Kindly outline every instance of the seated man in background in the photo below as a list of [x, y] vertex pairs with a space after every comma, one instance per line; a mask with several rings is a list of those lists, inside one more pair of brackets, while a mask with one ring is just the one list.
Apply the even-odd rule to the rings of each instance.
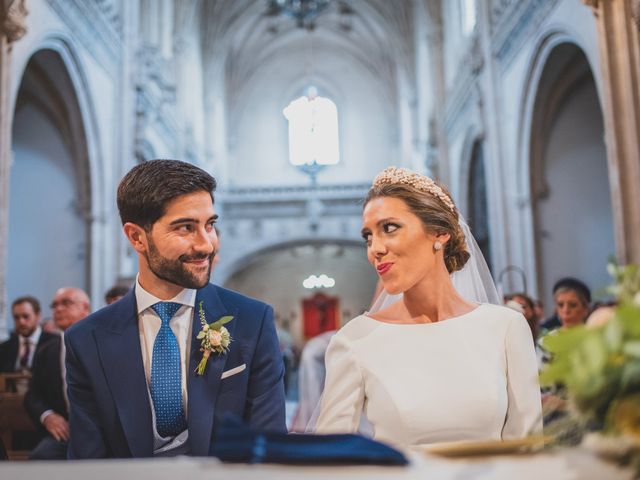
[[[58, 341], [58, 335], [43, 331], [40, 325], [41, 317], [41, 310], [39, 301], [32, 296], [22, 296], [12, 301], [11, 310], [14, 321], [14, 331], [9, 339], [0, 345], [0, 373], [24, 373], [26, 377], [17, 379], [15, 383], [7, 385], [8, 389], [23, 395], [27, 392], [29, 383], [28, 375], [32, 369], [33, 360], [37, 353], [41, 351], [52, 341]], [[13, 431], [12, 444], [4, 447], [14, 450], [29, 451], [40, 441], [42, 434], [36, 431]]]
[[[30, 459], [67, 459], [67, 442], [69, 438], [68, 409], [68, 402], [66, 395], [65, 374], [63, 369], [65, 352], [63, 343], [59, 336], [52, 340], [35, 355], [29, 387], [24, 403], [26, 409], [33, 422], [40, 428], [46, 430], [46, 435], [30, 454]], [[55, 324], [64, 333], [71, 326], [87, 316], [90, 312], [90, 304], [88, 295], [81, 289], [68, 287], [57, 290], [51, 305]]]
[[11, 309], [14, 321], [14, 331], [8, 340], [0, 345], [0, 372], [5, 373], [9, 372], [30, 371], [36, 351], [42, 349], [48, 342], [57, 338], [54, 334], [43, 332], [39, 324], [41, 317], [40, 305], [37, 299], [31, 296], [22, 296], [13, 301]]

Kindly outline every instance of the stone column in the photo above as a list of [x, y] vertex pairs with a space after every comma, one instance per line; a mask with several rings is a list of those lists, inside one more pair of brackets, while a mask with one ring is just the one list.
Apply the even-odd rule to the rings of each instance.
[[582, 0], [593, 9], [597, 22], [602, 82], [602, 99], [614, 218], [617, 257], [619, 262], [626, 263], [632, 262], [640, 264], [640, 44], [639, 36], [640, 20], [640, 0]]
[[11, 59], [13, 42], [19, 40], [26, 32], [24, 20], [27, 14], [25, 6], [25, 0], [0, 0], [0, 339], [5, 336], [7, 328], [6, 266], [8, 235], [8, 222], [9, 178], [11, 158], [11, 138], [13, 113], [11, 110], [10, 99]]
[[446, 184], [450, 183], [447, 137], [444, 131], [444, 119], [446, 92], [444, 73], [444, 38], [441, 2], [424, 1], [429, 19], [429, 23], [427, 27], [427, 39], [429, 47], [429, 55], [431, 62], [431, 70], [434, 92], [434, 104], [429, 126], [429, 139], [427, 165], [430, 174]]

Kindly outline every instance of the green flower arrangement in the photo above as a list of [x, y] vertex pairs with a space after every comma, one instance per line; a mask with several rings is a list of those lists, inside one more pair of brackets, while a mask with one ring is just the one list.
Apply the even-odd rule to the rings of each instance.
[[551, 361], [541, 370], [540, 379], [542, 385], [563, 385], [568, 401], [570, 418], [587, 431], [595, 429], [605, 436], [619, 440], [618, 445], [624, 445], [624, 456], [627, 461], [630, 457], [638, 466], [640, 458], [640, 268], [636, 265], [619, 266], [611, 264], [608, 269], [615, 282], [608, 290], [616, 299], [616, 305], [604, 321], [594, 323], [590, 321], [585, 325], [559, 330], [542, 338], [542, 347], [551, 354]]

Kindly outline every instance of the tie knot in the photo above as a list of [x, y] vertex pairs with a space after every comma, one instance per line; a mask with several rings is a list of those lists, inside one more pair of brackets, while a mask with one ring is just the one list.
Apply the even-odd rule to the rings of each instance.
[[182, 305], [178, 303], [174, 302], [158, 302], [151, 307], [159, 316], [163, 323], [168, 323]]

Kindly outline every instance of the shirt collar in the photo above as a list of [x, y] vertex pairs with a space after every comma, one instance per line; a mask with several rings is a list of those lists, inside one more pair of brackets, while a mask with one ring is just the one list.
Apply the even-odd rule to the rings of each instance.
[[41, 326], [37, 326], [37, 327], [31, 335], [27, 337], [22, 337], [24, 336], [20, 335], [21, 338], [26, 338], [29, 342], [31, 345], [35, 345], [38, 343], [42, 330]]
[[139, 273], [136, 277], [135, 291], [137, 307], [137, 313], [139, 314], [158, 302], [167, 301], [174, 302], [191, 307], [195, 306], [196, 289], [183, 289], [175, 296], [171, 299], [167, 300], [161, 300], [147, 291], [140, 285], [139, 278]]

